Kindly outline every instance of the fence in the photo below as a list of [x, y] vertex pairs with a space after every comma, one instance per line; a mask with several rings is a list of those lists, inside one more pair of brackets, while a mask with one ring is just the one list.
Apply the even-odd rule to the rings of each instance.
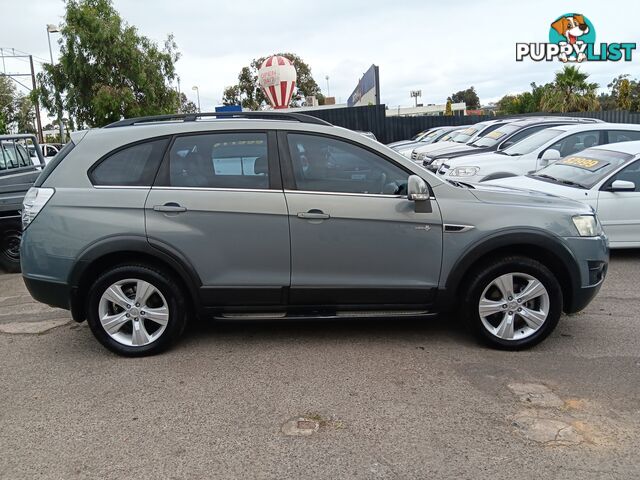
[[[485, 120], [491, 120], [501, 118], [500, 116], [490, 115], [456, 116], [440, 116], [386, 117], [386, 105], [367, 106], [303, 111], [306, 113], [323, 119], [333, 124], [354, 130], [372, 131], [380, 142], [387, 143], [410, 138], [417, 133], [426, 129], [440, 126], [461, 125], [473, 124]], [[634, 113], [626, 111], [600, 111], [596, 112], [579, 112], [559, 114], [551, 114], [543, 112], [510, 116], [516, 118], [530, 116], [543, 116], [556, 115], [600, 119], [607, 122], [640, 124], [640, 113]]]

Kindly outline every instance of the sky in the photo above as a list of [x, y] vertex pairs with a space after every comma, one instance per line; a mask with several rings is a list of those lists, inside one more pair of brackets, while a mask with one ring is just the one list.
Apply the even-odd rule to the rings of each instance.
[[[576, 8], [594, 23], [597, 42], [636, 42], [640, 45], [640, 30], [636, 24], [640, 15], [640, 2], [616, 0], [607, 2], [588, 0], [569, 2], [562, 0], [509, 1], [499, 0], [418, 0], [414, 1], [290, 0], [113, 0], [114, 6], [128, 23], [137, 27], [140, 33], [161, 44], [168, 34], [173, 34], [182, 55], [176, 66], [181, 80], [181, 90], [192, 100], [197, 100], [193, 85], [199, 86], [202, 111], [210, 110], [221, 102], [224, 87], [235, 83], [240, 69], [255, 58], [282, 51], [296, 53], [310, 65], [314, 78], [326, 96], [328, 88], [339, 103], [345, 103], [361, 76], [371, 64], [379, 65], [381, 100], [389, 106], [411, 106], [410, 90], [422, 90], [421, 103], [444, 103], [453, 92], [474, 86], [483, 104], [498, 100], [504, 95], [528, 90], [531, 82], [547, 83], [562, 66], [559, 62], [515, 61], [516, 42], [547, 42], [550, 24], [555, 18]], [[36, 57], [36, 68], [49, 58], [46, 24], [63, 22], [64, 6], [63, 0], [0, 0], [3, 21], [0, 30], [0, 46], [30, 53]], [[633, 62], [589, 62], [580, 67], [604, 88], [617, 75], [624, 73], [640, 78], [640, 51], [635, 51]], [[26, 63], [6, 61], [7, 73], [27, 68]], [[57, 34], [52, 34], [54, 59], [58, 53]]]

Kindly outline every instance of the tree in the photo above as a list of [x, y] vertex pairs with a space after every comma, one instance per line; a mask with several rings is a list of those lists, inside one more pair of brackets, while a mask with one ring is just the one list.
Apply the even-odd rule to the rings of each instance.
[[444, 115], [447, 116], [451, 116], [453, 115], [452, 106], [452, 99], [450, 96], [447, 100], [445, 108], [445, 112]]
[[196, 104], [188, 99], [184, 93], [180, 92], [180, 100], [179, 113], [198, 113], [198, 108]]
[[35, 111], [34, 106], [30, 98], [26, 96], [21, 96], [17, 98], [16, 105], [16, 110], [13, 119], [16, 125], [17, 131], [20, 133], [30, 133], [34, 134], [38, 131], [35, 126]]
[[480, 100], [473, 86], [470, 87], [470, 88], [456, 92], [457, 93], [452, 94], [451, 99], [453, 103], [459, 103], [464, 102], [467, 109], [476, 109], [480, 108]]
[[555, 80], [552, 87], [545, 91], [541, 100], [541, 110], [547, 112], [566, 112], [589, 111], [597, 110], [600, 106], [596, 94], [598, 83], [589, 83], [587, 80], [589, 75], [580, 71], [578, 67], [567, 65], [560, 71], [556, 73]]
[[607, 85], [610, 90], [610, 94], [608, 94], [610, 101], [609, 109], [620, 109], [632, 111], [640, 111], [640, 82], [635, 79], [631, 79], [628, 74], [623, 74], [613, 79], [611, 83]]
[[546, 92], [554, 86], [550, 83], [543, 85], [537, 85], [534, 81], [531, 85], [531, 92], [525, 92], [513, 95], [506, 95], [497, 102], [498, 108], [498, 113], [506, 115], [533, 113], [538, 112], [542, 110], [541, 101]]
[[[238, 76], [238, 84], [226, 87], [223, 93], [223, 105], [236, 105], [240, 104], [244, 108], [252, 110], [258, 110], [264, 107], [268, 102], [258, 84], [258, 70], [267, 57], [262, 57], [253, 60], [250, 65], [242, 68]], [[309, 65], [305, 62], [298, 55], [291, 53], [278, 53], [274, 55], [284, 56], [292, 62], [296, 70], [297, 76], [296, 84], [297, 90], [292, 97], [289, 106], [301, 106], [305, 96], [317, 95], [320, 102], [320, 89], [313, 77]], [[324, 103], [324, 96], [322, 100]]]
[[128, 25], [113, 7], [110, 0], [67, 0], [63, 27], [61, 29], [61, 57], [56, 65], [44, 64], [42, 73], [38, 75], [39, 88], [33, 94], [50, 113], [56, 114], [61, 107], [72, 115], [79, 126], [101, 126], [125, 117], [170, 113], [175, 110], [177, 103], [177, 93], [169, 84], [176, 78], [175, 63], [179, 57], [174, 39], [170, 34], [161, 48], [146, 37], [139, 35], [135, 27]]
[[15, 102], [16, 92], [15, 87], [11, 79], [5, 76], [0, 76], [0, 134], [4, 134], [9, 133], [9, 125], [12, 123], [15, 111]]
[[617, 98], [616, 100], [618, 108], [625, 110], [631, 110], [631, 87], [629, 79], [625, 78], [620, 82], [620, 86], [618, 92]]

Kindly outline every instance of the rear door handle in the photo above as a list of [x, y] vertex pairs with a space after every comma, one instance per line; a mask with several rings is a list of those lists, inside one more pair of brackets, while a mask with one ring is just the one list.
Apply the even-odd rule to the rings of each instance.
[[298, 218], [305, 219], [329, 219], [331, 215], [325, 213], [318, 209], [312, 209], [307, 212], [299, 212], [297, 215]]
[[182, 206], [174, 202], [170, 202], [163, 205], [154, 205], [153, 208], [154, 211], [163, 212], [167, 212], [176, 213], [183, 212], [187, 211], [187, 208]]

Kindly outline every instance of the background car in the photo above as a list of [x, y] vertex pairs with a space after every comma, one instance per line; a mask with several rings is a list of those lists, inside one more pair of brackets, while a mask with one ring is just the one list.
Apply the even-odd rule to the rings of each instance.
[[0, 265], [6, 272], [20, 272], [20, 246], [22, 231], [20, 218], [23, 198], [40, 173], [45, 161], [40, 154], [36, 153], [34, 158], [30, 156], [28, 150], [30, 146], [37, 152], [39, 148], [35, 135], [22, 134], [24, 135], [0, 135]]
[[[512, 120], [500, 119], [502, 120], [491, 120], [477, 123], [466, 127], [461, 130], [455, 138], [450, 141], [456, 144], [465, 144], [473, 142], [478, 138], [482, 137], [501, 126]], [[436, 145], [432, 145], [420, 146], [414, 149], [411, 154], [411, 160], [417, 163], [422, 163], [432, 152], [442, 150], [453, 145], [452, 143], [440, 142]]]
[[453, 180], [472, 183], [532, 173], [562, 158], [584, 149], [594, 146], [633, 140], [640, 140], [640, 125], [634, 124], [597, 123], [588, 125], [567, 125], [548, 128], [532, 135], [502, 151], [457, 157], [449, 160], [438, 169], [438, 175]]
[[599, 120], [574, 117], [529, 117], [505, 124], [472, 142], [461, 145], [454, 145], [438, 151], [424, 159], [423, 166], [432, 171], [436, 171], [444, 163], [449, 159], [467, 155], [473, 155], [486, 152], [503, 150], [531, 135], [544, 129], [559, 125], [593, 123], [603, 123]]
[[434, 134], [440, 127], [434, 127], [422, 131], [418, 133], [409, 139], [403, 140], [398, 141], [387, 144], [388, 147], [396, 149], [396, 148], [410, 143], [419, 142], [427, 139], [430, 134]]
[[594, 208], [609, 239], [611, 248], [640, 248], [640, 141], [630, 141], [590, 148], [564, 158], [532, 174], [495, 180], [486, 183], [544, 192], [585, 202]]
[[420, 141], [412, 142], [395, 148], [393, 149], [407, 158], [410, 158], [413, 150], [419, 146], [423, 146], [437, 143], [450, 141], [462, 131], [467, 126], [447, 126], [443, 127], [439, 127], [431, 132]]

